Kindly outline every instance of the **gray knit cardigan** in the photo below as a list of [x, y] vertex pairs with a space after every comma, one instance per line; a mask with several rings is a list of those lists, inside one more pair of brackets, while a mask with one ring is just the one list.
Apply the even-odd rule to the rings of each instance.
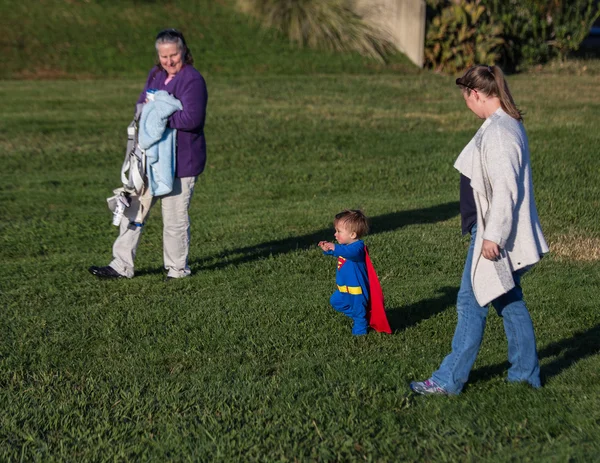
[[[473, 189], [477, 211], [477, 232], [471, 270], [472, 284], [477, 302], [483, 306], [509, 291], [515, 286], [512, 272], [535, 265], [549, 249], [542, 232], [534, 197], [528, 140], [522, 123], [508, 115], [503, 109], [499, 108], [496, 112], [486, 119], [478, 131], [456, 160], [454, 167], [469, 179]], [[501, 249], [501, 258], [496, 261], [490, 261], [481, 255], [483, 239], [497, 243]]]

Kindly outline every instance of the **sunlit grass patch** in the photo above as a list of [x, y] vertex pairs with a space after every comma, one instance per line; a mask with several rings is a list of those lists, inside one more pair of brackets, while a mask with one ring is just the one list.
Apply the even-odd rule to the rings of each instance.
[[579, 262], [594, 262], [600, 260], [600, 238], [587, 235], [577, 231], [567, 234], [562, 234], [549, 237], [548, 241], [552, 255], [559, 260], [565, 260]]

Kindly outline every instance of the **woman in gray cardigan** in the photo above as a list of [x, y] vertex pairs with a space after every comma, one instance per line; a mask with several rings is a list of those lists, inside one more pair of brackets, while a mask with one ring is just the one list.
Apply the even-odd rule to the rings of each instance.
[[508, 355], [511, 366], [508, 372], [508, 380], [512, 382], [525, 382], [536, 388], [540, 387], [539, 368], [533, 324], [524, 302], [520, 282], [522, 274], [541, 259], [549, 250], [542, 232], [534, 199], [528, 142], [520, 112], [514, 102], [501, 69], [496, 66], [478, 66], [471, 67], [461, 78], [456, 80], [468, 108], [484, 122], [473, 138], [460, 154], [453, 166], [461, 173], [460, 204], [463, 233], [471, 233], [471, 239], [457, 301], [458, 321], [452, 343], [452, 351], [428, 380], [410, 383], [412, 391], [422, 394], [459, 394], [467, 380], [481, 344], [490, 301], [502, 319], [508, 341]]

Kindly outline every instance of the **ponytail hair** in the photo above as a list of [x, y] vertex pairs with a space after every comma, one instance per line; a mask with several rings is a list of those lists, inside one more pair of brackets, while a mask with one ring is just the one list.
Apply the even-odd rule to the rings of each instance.
[[519, 121], [523, 122], [523, 112], [519, 110], [514, 101], [503, 73], [501, 69], [497, 66], [476, 65], [468, 69], [462, 77], [456, 79], [456, 84], [466, 91], [469, 95], [471, 90], [475, 90], [491, 97], [498, 97], [500, 101], [502, 109], [510, 116]]

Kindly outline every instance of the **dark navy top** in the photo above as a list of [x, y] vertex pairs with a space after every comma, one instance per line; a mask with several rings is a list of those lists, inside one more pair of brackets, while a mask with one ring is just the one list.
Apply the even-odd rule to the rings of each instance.
[[460, 203], [461, 225], [463, 235], [470, 233], [472, 226], [477, 222], [477, 213], [473, 190], [470, 184], [470, 179], [462, 174], [460, 175]]

